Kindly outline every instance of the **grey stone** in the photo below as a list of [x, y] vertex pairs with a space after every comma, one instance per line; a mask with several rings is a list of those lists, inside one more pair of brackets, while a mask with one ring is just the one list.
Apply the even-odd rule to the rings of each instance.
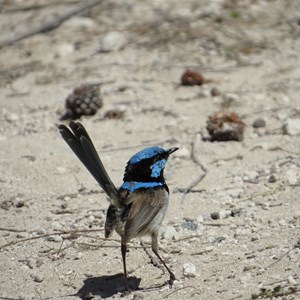
[[42, 274], [38, 273], [34, 274], [31, 275], [31, 276], [35, 282], [41, 283], [44, 279], [44, 276]]
[[271, 183], [275, 183], [277, 180], [276, 176], [273, 174], [272, 173], [269, 177], [268, 181]]
[[261, 128], [266, 126], [266, 122], [265, 120], [261, 118], [257, 118], [257, 120], [256, 118], [252, 124], [253, 127], [256, 128]]

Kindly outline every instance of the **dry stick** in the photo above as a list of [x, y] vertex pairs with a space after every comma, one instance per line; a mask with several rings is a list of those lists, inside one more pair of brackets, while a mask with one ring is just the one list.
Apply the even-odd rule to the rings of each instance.
[[289, 254], [294, 248], [293, 248], [291, 249], [290, 249], [279, 257], [278, 259], [267, 266], [266, 269], [270, 268], [271, 267], [281, 261], [282, 259], [283, 258]]
[[6, 8], [3, 9], [2, 13], [13, 13], [22, 11], [26, 11], [42, 9], [46, 7], [58, 5], [68, 5], [80, 2], [81, 1], [76, 0], [72, 1], [73, 2], [69, 1], [64, 2], [60, 0], [58, 1], [52, 1], [49, 3], [39, 4], [23, 5], [15, 7], [9, 8], [11, 7]]
[[192, 256], [202, 255], [213, 251], [213, 249], [207, 249], [209, 250], [204, 250], [199, 252], [195, 252], [190, 254]]
[[[80, 242], [81, 243], [77, 242], [76, 243], [77, 245], [84, 246], [92, 247], [97, 248], [120, 248], [120, 245], [106, 245], [102, 244], [100, 245], [88, 243]], [[144, 249], [145, 251], [145, 248], [149, 248], [149, 249], [152, 247], [140, 246], [130, 246], [130, 248], [139, 249]], [[117, 240], [112, 240], [115, 241]]]
[[[7, 247], [24, 242], [37, 239], [43, 238], [55, 235], [73, 234], [91, 232], [96, 232], [103, 231], [103, 229], [85, 229], [81, 230], [65, 231], [64, 231], [53, 233], [45, 234], [38, 236], [36, 236], [19, 240], [16, 240], [0, 246], [0, 250]], [[97, 237], [97, 238], [102, 239], [102, 238]]]
[[199, 166], [204, 173], [199, 175], [197, 179], [192, 182], [188, 187], [183, 190], [183, 194], [182, 199], [183, 201], [183, 199], [187, 193], [189, 193], [192, 189], [194, 187], [202, 181], [205, 176], [206, 176], [208, 171], [207, 169], [200, 161], [197, 157], [195, 151], [196, 153], [196, 142], [200, 137], [198, 131], [194, 136], [191, 146], [191, 158], [194, 163]]
[[54, 17], [50, 20], [46, 21], [43, 23], [31, 28], [27, 31], [16, 34], [14, 37], [6, 39], [7, 40], [0, 41], [0, 48], [11, 45], [19, 41], [39, 33], [41, 33], [52, 30], [56, 28], [65, 21], [75, 15], [96, 5], [100, 4], [103, 0], [92, 0], [88, 2], [83, 1], [83, 3], [74, 7], [68, 11], [63, 14], [59, 16]]
[[0, 227], [0, 231], [4, 231], [15, 232], [24, 232], [24, 230], [17, 229], [7, 228]]
[[201, 291], [195, 287], [193, 286], [184, 286], [186, 287], [179, 288], [164, 296], [163, 298], [166, 298], [173, 294], [178, 292], [179, 291], [184, 289], [191, 288], [197, 291], [197, 295], [198, 293], [201, 294]]

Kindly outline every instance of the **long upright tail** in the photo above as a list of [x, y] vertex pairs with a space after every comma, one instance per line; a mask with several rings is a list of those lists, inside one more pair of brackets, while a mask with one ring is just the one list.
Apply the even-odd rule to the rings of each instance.
[[89, 171], [109, 197], [112, 205], [119, 209], [122, 205], [122, 203], [120, 194], [112, 182], [105, 169], [102, 162], [99, 157], [90, 137], [89, 136], [83, 125], [78, 122], [73, 122], [71, 121], [69, 125], [70, 129], [63, 124], [59, 125], [59, 130], [63, 138], [76, 155]]

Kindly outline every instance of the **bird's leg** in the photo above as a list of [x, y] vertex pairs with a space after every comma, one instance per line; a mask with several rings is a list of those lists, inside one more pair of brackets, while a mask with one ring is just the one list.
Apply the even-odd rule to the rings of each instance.
[[172, 285], [174, 280], [176, 279], [175, 275], [173, 273], [169, 268], [161, 257], [158, 253], [158, 244], [157, 233], [153, 234], [152, 235], [152, 250], [154, 253], [158, 258], [167, 270], [170, 276], [170, 285]]
[[129, 289], [128, 280], [128, 276], [126, 266], [126, 257], [127, 247], [126, 242], [124, 245], [123, 243], [122, 241], [121, 248], [122, 257], [123, 265], [124, 275], [125, 283], [127, 291], [131, 290]]

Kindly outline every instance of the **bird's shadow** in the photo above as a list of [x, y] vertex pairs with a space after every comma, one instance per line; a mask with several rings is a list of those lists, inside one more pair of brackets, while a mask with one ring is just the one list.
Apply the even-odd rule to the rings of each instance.
[[[91, 299], [91, 296], [101, 296], [101, 298], [108, 298], [118, 293], [122, 293], [126, 292], [126, 288], [125, 284], [124, 275], [122, 273], [110, 276], [92, 277], [85, 280], [83, 286], [78, 290], [77, 294], [82, 300]], [[131, 290], [137, 290], [139, 287], [142, 278], [138, 278], [134, 276], [128, 278], [128, 283]]]

